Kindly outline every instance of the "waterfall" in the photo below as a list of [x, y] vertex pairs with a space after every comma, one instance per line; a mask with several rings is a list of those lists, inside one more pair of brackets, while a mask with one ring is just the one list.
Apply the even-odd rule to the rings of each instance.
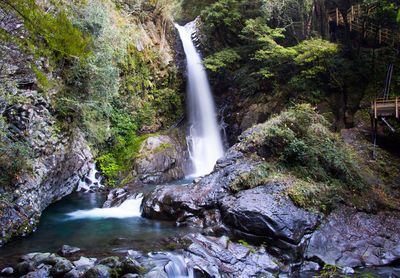
[[104, 186], [101, 182], [100, 175], [99, 171], [96, 169], [96, 165], [94, 163], [90, 163], [90, 168], [86, 176], [83, 177], [79, 182], [77, 187], [77, 191], [81, 191], [86, 192], [93, 190], [100, 189], [98, 188], [103, 188]]
[[189, 176], [196, 177], [208, 174], [212, 171], [217, 160], [224, 155], [223, 145], [219, 128], [217, 124], [214, 101], [212, 95], [206, 72], [202, 64], [201, 58], [194, 45], [191, 36], [195, 28], [195, 23], [191, 22], [184, 26], [175, 25], [179, 33], [184, 49], [187, 61], [187, 74], [188, 82], [187, 93], [188, 97], [187, 104], [189, 119], [188, 136], [187, 134], [188, 149], [193, 167], [193, 171]]

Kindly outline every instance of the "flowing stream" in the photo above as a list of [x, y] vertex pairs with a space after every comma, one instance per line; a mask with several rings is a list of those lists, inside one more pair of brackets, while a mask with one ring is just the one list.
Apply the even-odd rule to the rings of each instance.
[[142, 197], [127, 200], [118, 207], [110, 208], [101, 208], [106, 196], [101, 193], [92, 193], [74, 192], [74, 193], [51, 205], [44, 211], [36, 232], [24, 238], [10, 242], [0, 249], [0, 267], [16, 262], [19, 256], [31, 252], [56, 252], [62, 245], [66, 244], [79, 247], [84, 250], [83, 254], [87, 256], [101, 257], [119, 254], [123, 255], [129, 250], [149, 251], [162, 250], [164, 245], [169, 243], [165, 239], [169, 237], [178, 237], [197, 230], [183, 227], [177, 228], [173, 222], [168, 222], [151, 220], [140, 217], [140, 205]]
[[197, 177], [208, 174], [212, 171], [217, 160], [224, 155], [224, 150], [220, 130], [217, 122], [214, 103], [206, 72], [202, 64], [201, 58], [195, 47], [191, 37], [195, 29], [195, 22], [191, 22], [184, 26], [175, 25], [178, 31], [184, 48], [187, 62], [187, 76], [188, 80], [187, 93], [188, 97], [187, 106], [189, 117], [189, 127], [187, 139], [189, 152], [193, 167], [193, 170], [190, 176]]

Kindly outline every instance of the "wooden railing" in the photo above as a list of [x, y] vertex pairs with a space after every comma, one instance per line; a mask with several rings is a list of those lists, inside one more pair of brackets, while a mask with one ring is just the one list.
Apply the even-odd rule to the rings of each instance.
[[[400, 35], [399, 31], [387, 28], [383, 28], [373, 23], [365, 21], [366, 17], [374, 12], [375, 8], [376, 7], [366, 8], [360, 5], [354, 5], [347, 11], [346, 18], [349, 25], [350, 31], [354, 31], [362, 34], [364, 38], [369, 37], [376, 38], [380, 44], [386, 44], [393, 45], [400, 42]], [[341, 12], [337, 8], [329, 13], [329, 17], [335, 19], [338, 26], [344, 26], [346, 21]]]
[[371, 111], [375, 119], [377, 119], [380, 117], [393, 117], [393, 116], [399, 119], [400, 113], [400, 97], [397, 97], [393, 99], [378, 99], [374, 100], [371, 104]]

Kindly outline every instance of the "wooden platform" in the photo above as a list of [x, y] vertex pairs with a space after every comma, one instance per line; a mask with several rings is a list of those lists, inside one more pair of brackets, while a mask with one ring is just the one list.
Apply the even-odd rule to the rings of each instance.
[[400, 116], [400, 97], [397, 97], [397, 98], [385, 100], [386, 99], [378, 99], [374, 100], [371, 104], [371, 113], [375, 119], [377, 119], [381, 117], [396, 117], [398, 120]]

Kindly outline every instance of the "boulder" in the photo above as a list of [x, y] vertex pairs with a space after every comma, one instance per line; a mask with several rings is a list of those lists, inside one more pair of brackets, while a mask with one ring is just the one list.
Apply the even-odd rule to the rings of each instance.
[[156, 184], [165, 183], [174, 180], [184, 178], [184, 165], [186, 148], [178, 139], [165, 135], [160, 135], [147, 138], [142, 144], [138, 156], [135, 160], [135, 170], [139, 179], [146, 184]]
[[68, 260], [64, 258], [61, 258], [53, 267], [51, 270], [51, 274], [54, 276], [60, 276], [70, 271], [74, 268], [74, 265]]
[[63, 245], [59, 251], [58, 253], [63, 256], [70, 256], [75, 254], [79, 252], [80, 252], [81, 249], [80, 248], [67, 245]]
[[141, 277], [137, 274], [128, 273], [128, 274], [123, 275], [122, 278], [136, 278]]
[[29, 272], [34, 271], [35, 268], [33, 263], [32, 262], [24, 261], [19, 263], [18, 263], [15, 268], [16, 272], [17, 273], [21, 276], [27, 274]]
[[142, 273], [146, 272], [146, 268], [139, 263], [139, 262], [132, 258], [128, 258], [125, 258], [122, 263], [121, 268], [123, 274], [127, 274], [131, 273], [136, 274], [144, 274]]
[[195, 273], [204, 277], [274, 277], [273, 273], [281, 271], [278, 265], [279, 260], [268, 254], [265, 249], [252, 246], [246, 243], [242, 244], [233, 242], [226, 237], [207, 237], [200, 234], [191, 234], [184, 237], [191, 244], [186, 248], [185, 257], [189, 258], [188, 263], [188, 267], [193, 269]]
[[294, 205], [290, 198], [285, 194], [286, 186], [278, 183], [272, 183], [266, 185], [257, 187], [253, 189], [242, 191], [235, 195], [230, 195], [221, 200], [221, 213], [224, 224], [232, 228], [233, 232], [237, 237], [247, 239], [259, 243], [265, 243], [277, 253], [288, 261], [300, 260], [305, 246], [303, 240], [305, 236], [312, 233], [319, 223], [319, 216], [313, 213], [308, 212]]
[[3, 276], [12, 276], [14, 273], [14, 269], [11, 267], [7, 267], [3, 269], [2, 269], [0, 273]]
[[351, 268], [364, 266], [371, 267], [389, 265], [399, 261], [400, 257], [400, 214], [395, 212], [387, 213], [370, 214], [358, 211], [349, 207], [344, 206], [339, 208], [330, 215], [320, 229], [314, 232], [311, 238], [305, 254], [307, 258], [342, 267], [351, 267]]
[[81, 265], [83, 266], [79, 266], [66, 273], [63, 277], [66, 278], [77, 278], [82, 277], [85, 272], [89, 269], [90, 269], [90, 266], [88, 265]]
[[193, 223], [199, 226], [205, 226], [203, 222], [203, 213], [208, 210], [218, 208], [220, 200], [229, 194], [228, 189], [230, 182], [234, 180], [242, 171], [249, 171], [252, 169], [254, 162], [244, 158], [242, 153], [231, 150], [227, 154], [224, 159], [220, 160], [216, 166], [216, 171], [193, 184], [186, 186], [177, 185], [159, 186], [152, 192], [145, 196], [143, 203], [143, 216], [154, 219], [169, 220], [173, 220], [182, 223]]
[[82, 277], [85, 278], [109, 278], [111, 277], [110, 272], [110, 268], [106, 266], [102, 265], [97, 265], [93, 267], [86, 271]]
[[306, 238], [310, 235], [319, 223], [320, 216], [295, 206], [285, 192], [287, 188], [285, 184], [273, 183], [242, 191], [237, 194], [233, 194], [229, 187], [232, 182], [243, 173], [250, 172], [258, 165], [259, 161], [247, 158], [240, 152], [233, 148], [228, 151], [226, 156], [217, 163], [214, 172], [192, 185], [186, 186], [159, 186], [151, 193], [145, 197], [143, 204], [143, 216], [151, 218], [176, 221], [179, 225], [186, 224], [207, 228], [207, 233], [224, 233], [229, 232], [235, 236], [259, 243], [265, 242], [270, 247], [280, 256], [288, 261], [300, 260]]
[[89, 258], [81, 256], [79, 260], [73, 262], [73, 264], [77, 267], [87, 266], [91, 267], [94, 266], [95, 263], [97, 259], [95, 258]]
[[52, 268], [50, 265], [42, 264], [40, 264], [33, 270], [24, 275], [20, 277], [29, 278], [39, 278], [50, 277], [50, 272]]

